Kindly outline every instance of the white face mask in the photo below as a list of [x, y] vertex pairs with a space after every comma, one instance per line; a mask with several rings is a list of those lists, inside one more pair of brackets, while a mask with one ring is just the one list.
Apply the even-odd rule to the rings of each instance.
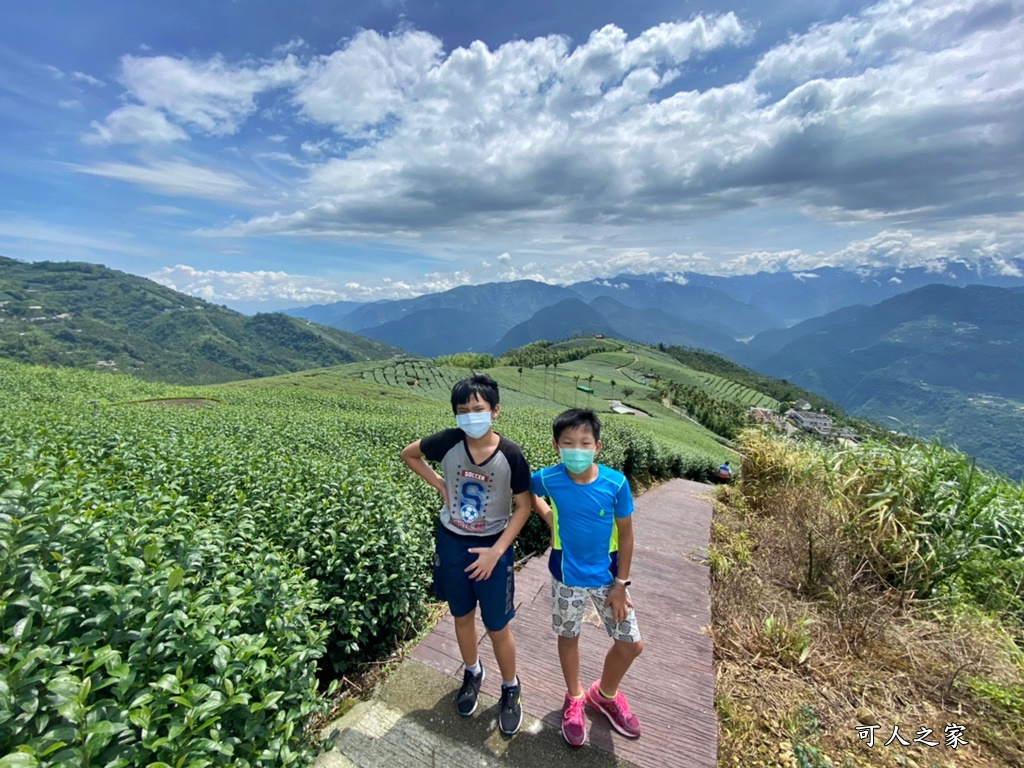
[[457, 426], [463, 430], [470, 438], [479, 438], [486, 434], [491, 428], [492, 422], [491, 412], [475, 412], [456, 415]]

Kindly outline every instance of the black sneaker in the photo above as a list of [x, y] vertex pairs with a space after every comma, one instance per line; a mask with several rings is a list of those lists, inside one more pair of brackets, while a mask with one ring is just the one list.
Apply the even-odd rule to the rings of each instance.
[[481, 663], [481, 670], [478, 675], [474, 675], [467, 669], [464, 670], [464, 679], [457, 698], [457, 709], [460, 716], [467, 717], [471, 715], [476, 711], [478, 704], [478, 694], [485, 675], [485, 671]]
[[521, 704], [521, 687], [517, 679], [517, 684], [512, 686], [502, 685], [499, 720], [499, 728], [504, 735], [514, 735], [520, 729], [523, 719], [523, 712]]

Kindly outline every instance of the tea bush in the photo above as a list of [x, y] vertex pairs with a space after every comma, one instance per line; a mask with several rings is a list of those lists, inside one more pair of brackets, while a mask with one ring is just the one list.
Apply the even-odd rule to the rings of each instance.
[[182, 498], [165, 494], [113, 499], [92, 483], [78, 485], [73, 468], [35, 465], [31, 474], [5, 478], [0, 495], [0, 757], [4, 766], [272, 766], [305, 764], [314, 749], [301, 738], [305, 720], [323, 704], [317, 691], [316, 660], [323, 652], [327, 629], [312, 617], [322, 609], [315, 585], [259, 533], [252, 519], [239, 519], [231, 528], [199, 520]]

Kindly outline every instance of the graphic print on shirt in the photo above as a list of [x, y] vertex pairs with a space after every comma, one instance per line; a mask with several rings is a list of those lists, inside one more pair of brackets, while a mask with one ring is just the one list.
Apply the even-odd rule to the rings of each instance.
[[477, 524], [486, 503], [488, 495], [488, 486], [484, 484], [489, 482], [489, 478], [484, 474], [466, 469], [461, 472], [462, 479], [459, 488], [459, 511], [463, 526], [470, 529], [483, 528], [482, 524]]

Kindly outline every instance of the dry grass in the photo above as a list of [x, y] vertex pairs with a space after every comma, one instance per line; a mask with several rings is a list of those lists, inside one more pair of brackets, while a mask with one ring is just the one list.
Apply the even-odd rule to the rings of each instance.
[[[717, 708], [720, 720], [720, 764], [727, 766], [1024, 766], [1024, 711], [1024, 668], [1020, 652], [999, 625], [979, 617], [953, 616], [882, 585], [841, 519], [843, 513], [830, 499], [801, 483], [780, 483], [777, 492], [754, 498], [754, 509], [736, 486], [722, 488], [716, 508], [711, 545], [713, 634], [715, 646]], [[970, 743], [951, 750], [945, 743], [947, 724], [964, 725], [963, 737]], [[872, 749], [861, 739], [857, 727], [878, 724]], [[921, 726], [932, 729], [933, 748], [912, 742]], [[896, 727], [910, 746], [884, 745]]]

